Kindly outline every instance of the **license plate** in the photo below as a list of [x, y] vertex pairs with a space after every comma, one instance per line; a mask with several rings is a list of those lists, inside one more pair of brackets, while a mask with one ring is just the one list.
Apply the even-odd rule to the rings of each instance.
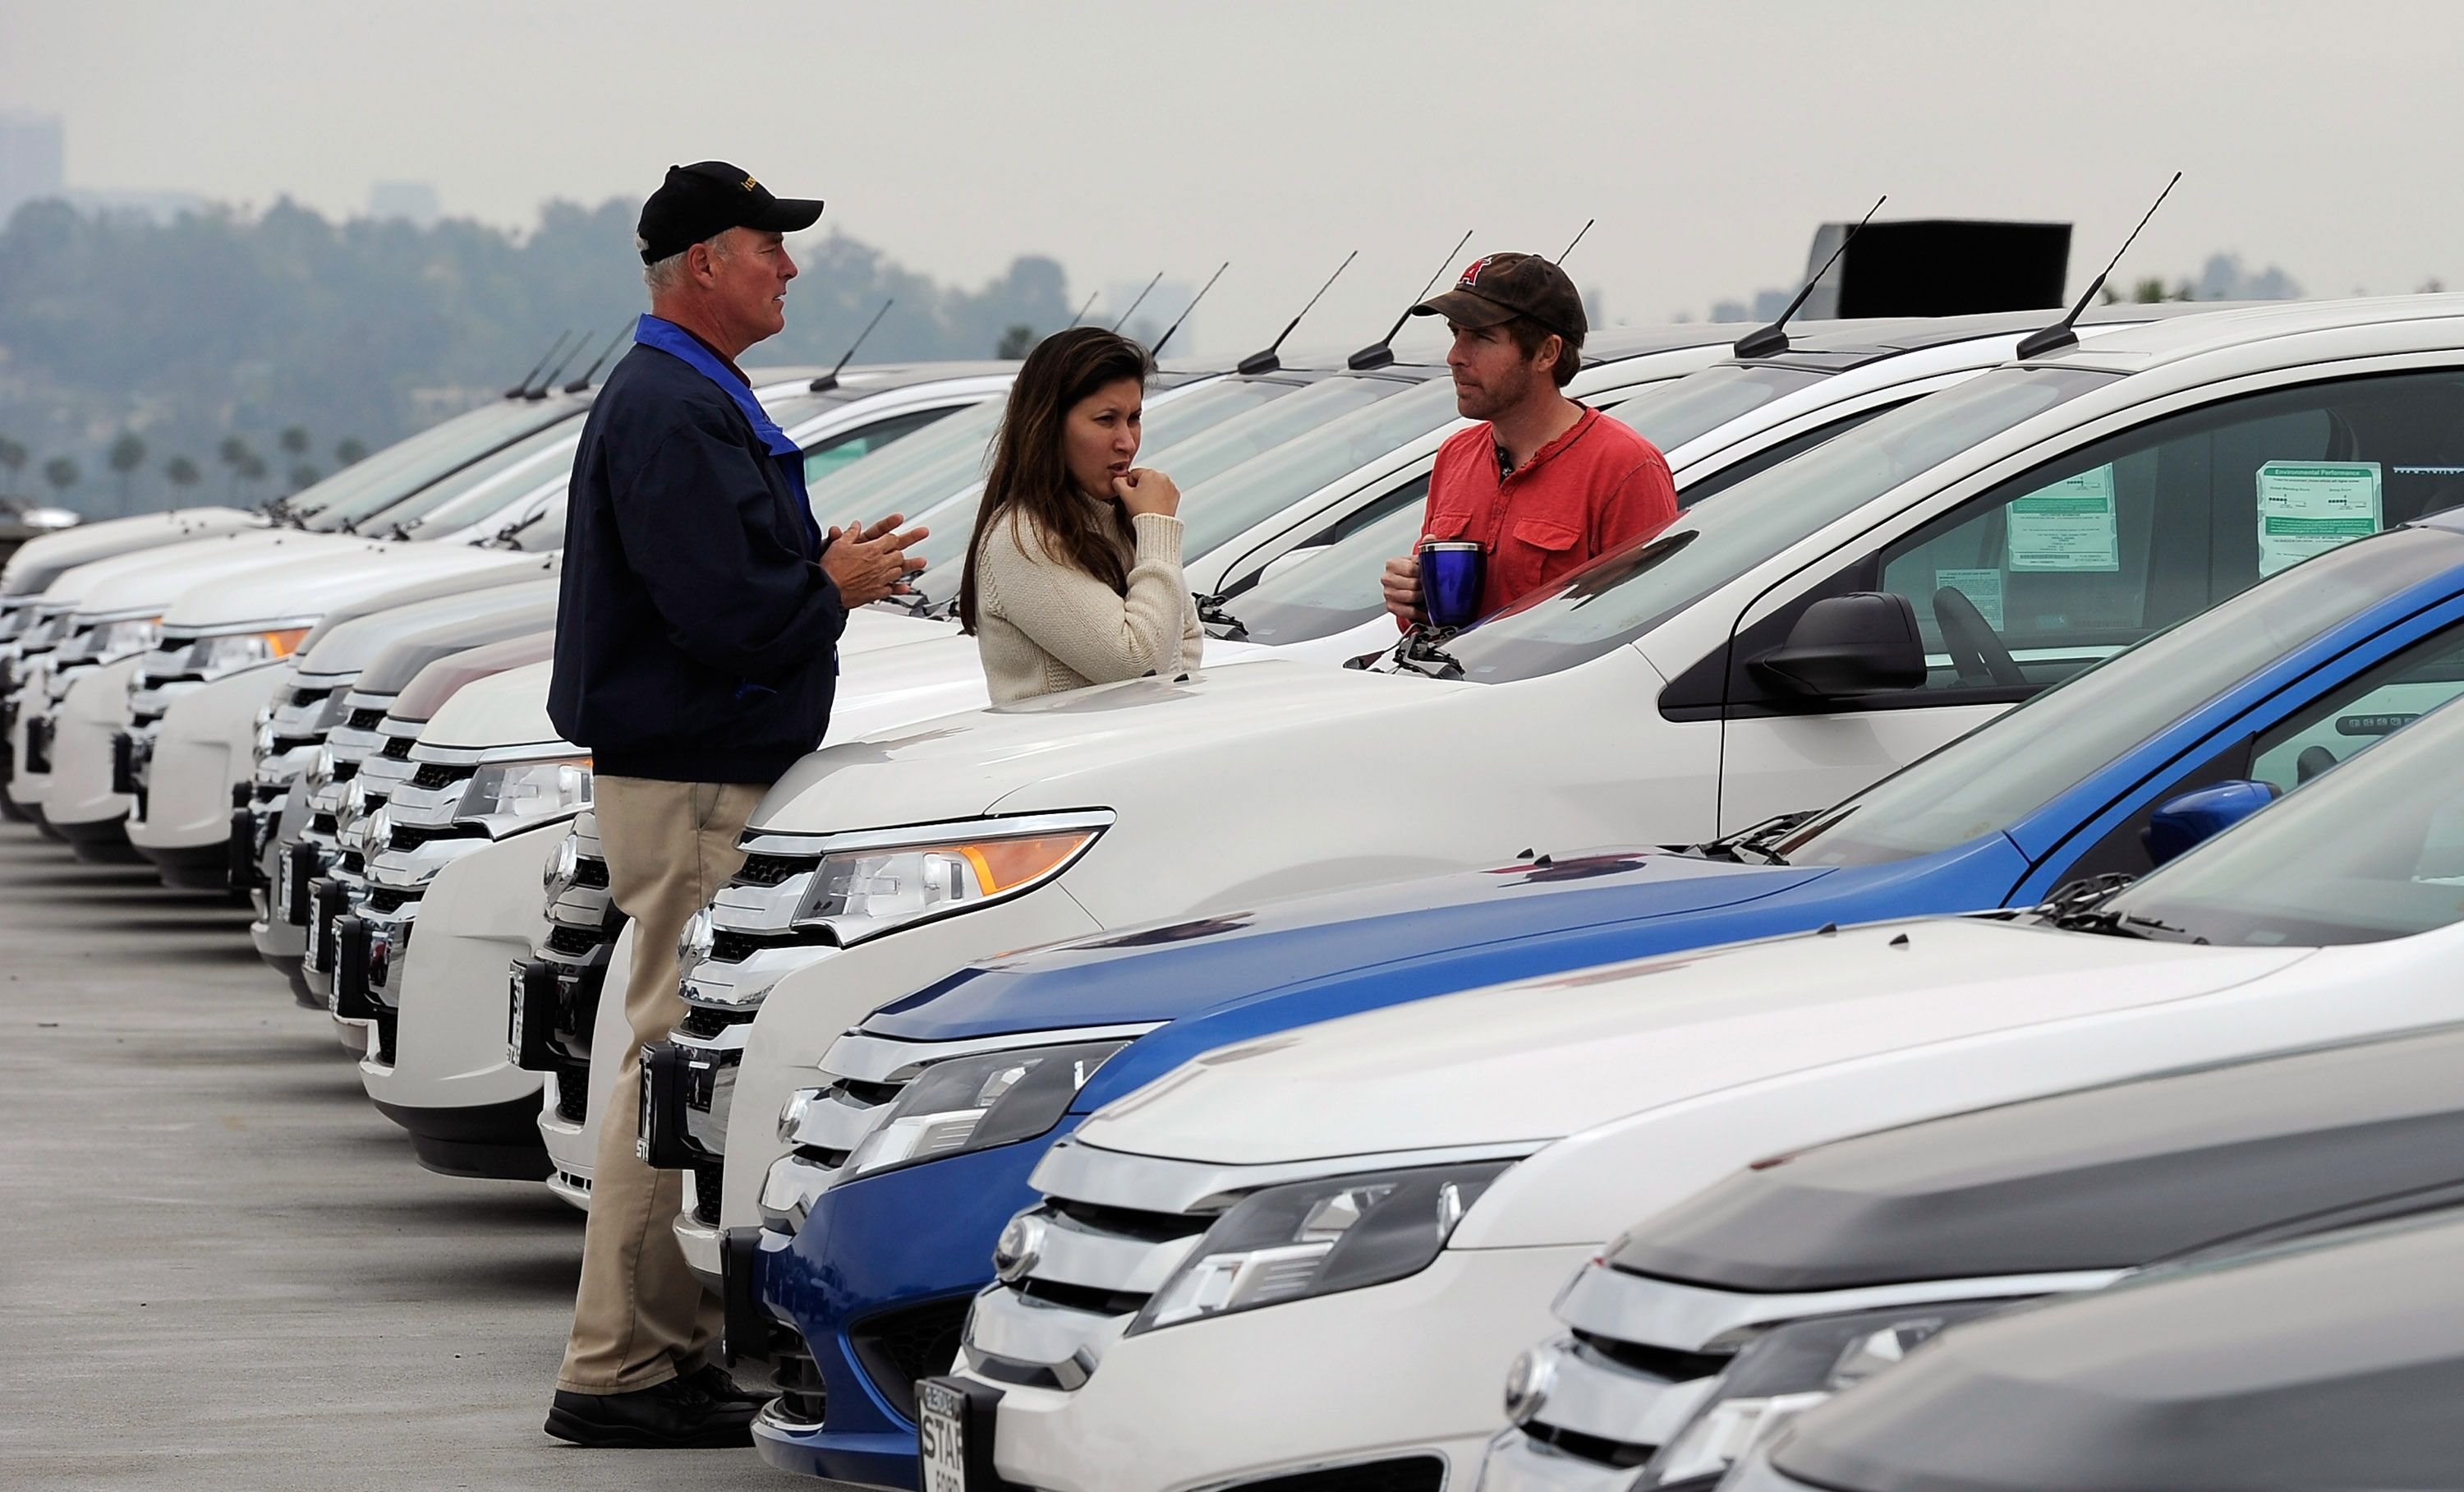
[[522, 1045], [525, 980], [523, 965], [513, 965], [510, 976], [510, 1016], [507, 1036], [508, 1061], [518, 1069], [523, 1064], [524, 1053]]
[[916, 1384], [919, 1453], [921, 1467], [921, 1492], [968, 1492], [967, 1396], [962, 1389], [940, 1380], [925, 1379]]
[[[323, 971], [328, 966], [320, 951], [326, 931], [325, 919], [313, 904], [307, 923], [304, 960], [309, 968]], [[286, 876], [288, 874], [286, 856]], [[284, 904], [289, 904], [287, 898]]]
[[273, 906], [282, 909], [283, 920], [288, 920], [288, 910], [293, 904], [293, 857], [284, 853], [277, 857], [277, 888]]

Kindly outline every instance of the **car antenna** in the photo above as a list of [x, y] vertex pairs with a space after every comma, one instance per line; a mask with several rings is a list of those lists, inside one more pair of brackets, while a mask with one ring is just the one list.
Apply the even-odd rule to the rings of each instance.
[[1472, 234], [1468, 229], [1444, 257], [1437, 271], [1390, 329], [1379, 341], [1354, 352], [1347, 359], [1347, 367], [1356, 371], [1365, 371], [1390, 366], [1394, 360], [1390, 345], [1411, 317], [1410, 307], [1422, 301]]
[[1800, 309], [1823, 278], [1843, 254], [1846, 247], [1887, 200], [1887, 194], [1881, 196], [1859, 222], [1849, 230], [1821, 267], [1809, 278], [1773, 323], [1738, 340], [1732, 346], [1732, 353], [1739, 358], [1764, 358], [1787, 351], [1791, 345], [1785, 327], [1790, 319]]
[[620, 327], [595, 361], [577, 378], [564, 386], [561, 391], [568, 393], [579, 393], [585, 390], [621, 341], [628, 327]]
[[1281, 368], [1279, 350], [1284, 342], [1359, 253], [1355, 248], [1275, 340], [1265, 349], [1242, 360], [1235, 367], [1240, 374], [1254, 376], [1273, 372]]
[[1178, 317], [1149, 350], [1150, 358], [1159, 357], [1164, 346], [1195, 309], [1228, 267], [1229, 260], [1223, 262], [1204, 285], [1183, 309]]
[[1100, 292], [1091, 290], [1089, 295], [1064, 329], [1073, 328], [1083, 321]]
[[570, 328], [565, 333], [561, 334], [529, 372], [525, 374], [517, 384], [504, 391], [503, 398], [514, 399], [525, 397], [528, 388], [563, 345], [565, 341], [571, 334]]
[[809, 391], [827, 391], [838, 387], [839, 375], [855, 352], [894, 303], [894, 298], [888, 299], [850, 345], [828, 372], [814, 379], [809, 386]]
[[2184, 174], [2178, 169], [2102, 272], [2096, 277], [2079, 299], [2059, 321], [2030, 335], [2018, 344], [2015, 355], [2022, 360], [2078, 344], [2079, 339], [2075, 327], [2077, 321], [2105, 283], [2109, 275]]
[[587, 339], [585, 334], [577, 334], [574, 339], [572, 346], [564, 355], [545, 375], [524, 390], [524, 398], [534, 401], [543, 399], [549, 389], [571, 362], [584, 348]]
[[1160, 280], [1163, 271], [1158, 270], [1129, 306], [1115, 322], [1111, 329], [1117, 333]]
[[1596, 218], [1587, 220], [1574, 238], [1559, 256], [1552, 261], [1561, 267], [1564, 260], [1583, 239], [1595, 223]]

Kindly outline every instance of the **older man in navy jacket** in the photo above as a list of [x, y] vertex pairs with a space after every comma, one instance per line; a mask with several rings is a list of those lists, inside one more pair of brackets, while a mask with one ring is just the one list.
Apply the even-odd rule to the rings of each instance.
[[[549, 713], [558, 729], [595, 756], [596, 813], [614, 902], [636, 924], [625, 1012], [634, 1037], [615, 1077], [615, 1095], [636, 1091], [639, 1043], [663, 1038], [682, 1014], [675, 946], [684, 924], [741, 865], [737, 837], [762, 791], [818, 743], [826, 728], [847, 610], [895, 593], [921, 565], [902, 553], [924, 531], [897, 532], [897, 515], [859, 531], [821, 533], [808, 512], [801, 454], [760, 409], [735, 359], [782, 327], [784, 292], [798, 273], [781, 236], [817, 221], [821, 202], [779, 198], [736, 167], [708, 162], [673, 168], [644, 207], [637, 240], [653, 306], [587, 416], [574, 467]], [[680, 1172], [652, 1170], [639, 1159], [623, 1103], [602, 1123], [575, 1320], [545, 1430], [560, 1438], [596, 1446], [745, 1445], [757, 1405], [710, 1358], [718, 1312], [684, 1261], [668, 1222], [680, 1207]]]

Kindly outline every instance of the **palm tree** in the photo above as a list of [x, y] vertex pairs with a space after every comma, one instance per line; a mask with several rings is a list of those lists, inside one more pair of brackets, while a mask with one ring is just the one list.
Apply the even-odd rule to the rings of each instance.
[[196, 462], [185, 455], [176, 455], [165, 460], [163, 473], [175, 491], [175, 508], [184, 500], [187, 491], [201, 479], [202, 473]]
[[355, 464], [367, 456], [368, 450], [363, 442], [355, 437], [346, 437], [337, 443], [334, 454], [338, 468]]
[[147, 452], [146, 442], [132, 431], [123, 431], [108, 448], [106, 458], [119, 482], [120, 511], [124, 516], [132, 509], [131, 477], [143, 464]]
[[44, 478], [54, 487], [55, 494], [64, 499], [66, 491], [79, 480], [80, 471], [76, 461], [65, 456], [51, 457], [42, 468]]
[[295, 457], [305, 456], [311, 445], [309, 434], [303, 426], [295, 425], [280, 431], [276, 442], [285, 453]]
[[0, 436], [0, 468], [5, 468], [10, 477], [10, 485], [13, 486], [18, 473], [22, 469], [29, 457], [28, 448], [15, 440]]

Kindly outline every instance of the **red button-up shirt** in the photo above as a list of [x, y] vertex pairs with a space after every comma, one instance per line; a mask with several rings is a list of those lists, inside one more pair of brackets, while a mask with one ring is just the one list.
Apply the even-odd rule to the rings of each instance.
[[1435, 461], [1421, 536], [1423, 540], [1478, 541], [1487, 554], [1480, 611], [1484, 618], [1602, 554], [1657, 532], [1679, 516], [1673, 481], [1662, 455], [1627, 425], [1586, 408], [1575, 424], [1509, 474], [1504, 474], [1492, 426], [1485, 422], [1457, 433], [1442, 444]]

